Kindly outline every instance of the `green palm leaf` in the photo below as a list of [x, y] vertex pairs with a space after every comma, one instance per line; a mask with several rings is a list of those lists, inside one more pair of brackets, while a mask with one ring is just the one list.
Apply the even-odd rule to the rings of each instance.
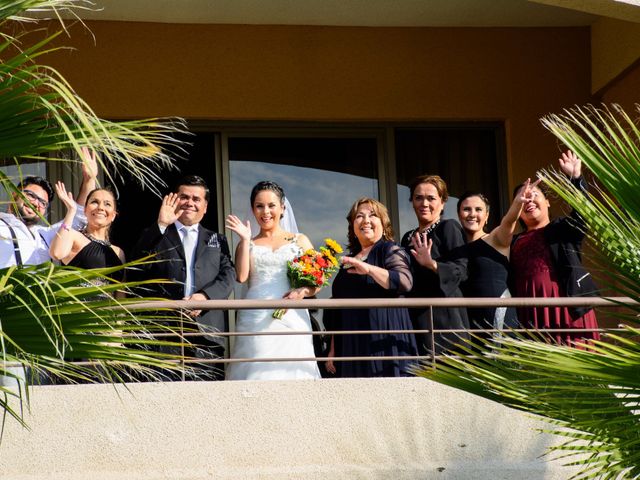
[[[112, 296], [115, 292], [143, 285], [147, 282], [109, 283], [105, 285], [90, 284], [98, 280], [105, 280], [121, 266], [87, 271], [75, 268], [44, 265], [0, 270], [0, 342], [2, 346], [2, 357], [0, 361], [0, 375], [15, 377], [15, 366], [31, 369], [34, 373], [57, 377], [69, 382], [82, 381], [124, 381], [144, 375], [161, 379], [163, 370], [182, 370], [181, 357], [149, 349], [145, 346], [181, 346], [181, 342], [151, 338], [162, 333], [177, 339], [178, 333], [170, 326], [178, 320], [171, 310], [148, 313], [130, 310], [143, 300], [133, 297], [118, 299]], [[0, 397], [0, 405], [18, 419], [19, 413], [10, 409], [6, 402], [6, 396], [21, 396], [23, 387], [22, 383], [19, 389], [0, 387], [5, 396], [5, 402]], [[72, 364], [71, 360], [92, 360], [92, 365]], [[185, 318], [185, 332], [193, 331], [193, 323]], [[139, 266], [140, 262], [133, 262], [126, 267]]]
[[[180, 145], [176, 138], [176, 133], [186, 133], [184, 123], [177, 119], [155, 119], [112, 122], [99, 119], [88, 105], [73, 90], [63, 77], [52, 68], [34, 63], [40, 56], [58, 49], [45, 47], [62, 32], [57, 32], [39, 40], [30, 47], [22, 48], [22, 43], [34, 33], [29, 32], [14, 36], [4, 36], [0, 47], [0, 51], [5, 57], [0, 59], [0, 159], [22, 158], [49, 159], [49, 153], [70, 149], [80, 153], [82, 147], [88, 146], [102, 154], [99, 159], [103, 170], [112, 182], [119, 179], [125, 172], [138, 180], [141, 185], [158, 193], [158, 187], [164, 184], [157, 173], [159, 169], [173, 167], [172, 159], [163, 147]], [[69, 8], [80, 2], [66, 1], [32, 2], [11, 2], [30, 6]], [[6, 12], [10, 14], [16, 10], [10, 7]], [[173, 148], [174, 155], [181, 150]]]
[[[598, 342], [590, 351], [553, 345], [538, 341], [521, 338], [502, 338], [496, 343], [490, 340], [483, 343], [486, 354], [481, 356], [449, 357], [435, 368], [428, 366], [421, 368], [418, 375], [482, 396], [526, 412], [546, 417], [552, 426], [546, 431], [568, 439], [551, 450], [568, 464], [584, 465], [585, 469], [575, 478], [594, 478], [605, 473], [613, 478], [624, 472], [631, 478], [640, 474], [640, 426], [637, 412], [639, 395], [637, 373], [640, 362], [640, 345], [622, 336], [610, 335], [608, 340], [623, 342], [624, 347]], [[630, 334], [639, 335], [640, 330], [629, 329]]]
[[35, 13], [38, 12], [47, 12], [55, 14], [56, 16], [63, 12], [71, 13], [75, 10], [80, 8], [87, 9], [91, 7], [92, 3], [88, 1], [84, 0], [79, 1], [75, 0], [4, 0], [0, 6], [0, 19], [8, 19], [22, 21], [30, 20], [32, 16], [24, 16], [25, 12]]
[[[46, 265], [0, 270], [0, 375], [18, 381], [17, 387], [0, 386], [0, 408], [21, 422], [22, 400], [29, 397], [20, 370], [53, 375], [65, 381], [122, 381], [141, 375], [158, 376], [164, 371], [180, 368], [181, 357], [160, 353], [147, 347], [178, 346], [175, 332], [168, 326], [176, 321], [175, 313], [161, 310], [148, 313], [130, 310], [141, 301], [134, 297], [119, 299], [115, 293], [146, 283], [118, 283], [109, 278], [116, 269], [83, 270]], [[175, 137], [186, 133], [181, 119], [157, 119], [114, 122], [100, 119], [56, 70], [38, 63], [46, 54], [59, 49], [50, 45], [64, 30], [63, 17], [73, 17], [76, 8], [92, 8], [93, 3], [82, 0], [7, 0], [0, 3], [0, 105], [0, 157], [5, 163], [13, 161], [20, 170], [21, 159], [42, 159], [46, 161], [75, 161], [51, 158], [51, 153], [73, 150], [79, 153], [86, 146], [100, 153], [98, 159], [106, 176], [115, 181], [125, 174], [133, 176], [143, 186], [157, 193], [162, 183], [156, 172], [174, 166], [167, 149], [180, 154], [181, 144]], [[60, 31], [50, 34], [30, 27], [38, 22], [34, 15], [48, 14], [60, 20]], [[8, 177], [0, 173], [0, 184], [9, 192], [19, 194]], [[20, 400], [17, 409], [11, 408], [13, 396]], [[70, 359], [83, 359], [91, 362], [73, 363]], [[153, 335], [172, 335], [158, 339]], [[26, 378], [27, 386], [34, 378]], [[107, 281], [101, 286], [94, 283]]]
[[[587, 479], [640, 478], [640, 354], [640, 329], [628, 327], [623, 334], [608, 334], [585, 350], [554, 345], [518, 336], [485, 341], [476, 339], [474, 347], [461, 347], [464, 356], [446, 358], [434, 368], [425, 365], [418, 374], [434, 380], [546, 418], [550, 425], [547, 431], [566, 439], [550, 451], [564, 463], [583, 467], [574, 478]], [[541, 176], [551, 189], [572, 208], [579, 212], [585, 224], [585, 233], [595, 247], [596, 274], [602, 286], [638, 301], [640, 297], [640, 160], [640, 131], [632, 119], [617, 106], [599, 108], [588, 106], [575, 108], [542, 119], [543, 125], [579, 156], [599, 183], [585, 195], [562, 175], [552, 170], [543, 171]], [[626, 322], [637, 325], [640, 308], [634, 307], [616, 315]]]

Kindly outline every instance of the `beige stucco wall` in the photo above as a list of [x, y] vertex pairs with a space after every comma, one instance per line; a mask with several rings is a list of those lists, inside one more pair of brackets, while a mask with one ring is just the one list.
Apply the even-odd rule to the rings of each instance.
[[607, 104], [615, 103], [620, 104], [631, 117], [635, 119], [640, 117], [640, 112], [638, 112], [637, 105], [640, 101], [640, 64], [636, 63], [633, 67], [627, 70], [612, 83], [603, 90], [598, 100]]
[[61, 37], [60, 42], [76, 47], [48, 58], [102, 117], [117, 118], [178, 115], [191, 119], [265, 121], [376, 122], [497, 120], [506, 123], [511, 185], [532, 175], [536, 168], [555, 162], [559, 152], [555, 140], [539, 125], [539, 116], [590, 101], [590, 32], [588, 28], [397, 28], [161, 24], [89, 21], [90, 32], [77, 25], [71, 29], [71, 38]]
[[595, 94], [614, 81], [637, 61], [640, 57], [640, 23], [623, 21], [605, 17], [601, 17], [591, 26], [592, 36], [591, 50], [592, 54], [592, 90]]
[[15, 480], [208, 479], [423, 479], [516, 480], [568, 478], [571, 471], [539, 458], [552, 439], [533, 430], [542, 424], [523, 414], [420, 378], [261, 382], [198, 382], [129, 385], [129, 391], [107, 385], [36, 387], [33, 392], [30, 412], [25, 416], [31, 430], [22, 429], [15, 421], [8, 421], [0, 449], [0, 469], [3, 478]]

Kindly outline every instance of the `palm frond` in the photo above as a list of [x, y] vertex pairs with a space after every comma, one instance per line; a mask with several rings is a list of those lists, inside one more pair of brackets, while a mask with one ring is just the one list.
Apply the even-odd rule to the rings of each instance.
[[[467, 348], [465, 357], [449, 356], [436, 367], [424, 366], [416, 374], [504, 404], [510, 407], [547, 418], [551, 425], [547, 432], [566, 438], [566, 442], [552, 448], [552, 452], [567, 464], [577, 464], [586, 467], [575, 478], [596, 478], [605, 472], [613, 478], [624, 472], [632, 478], [640, 474], [640, 415], [640, 389], [637, 372], [640, 361], [640, 345], [621, 335], [609, 335], [606, 342], [595, 342], [586, 350], [549, 344], [520, 337], [504, 337], [498, 340], [476, 340], [473, 349]], [[640, 335], [640, 330], [629, 328], [628, 335]]]
[[[44, 264], [22, 268], [12, 267], [0, 271], [0, 343], [1, 347], [0, 375], [17, 378], [23, 390], [22, 375], [16, 373], [27, 369], [37, 375], [51, 376], [71, 382], [129, 380], [143, 375], [160, 378], [167, 372], [183, 368], [181, 356], [159, 352], [158, 346], [180, 347], [184, 344], [174, 326], [178, 319], [173, 311], [160, 309], [153, 312], [131, 310], [143, 300], [135, 297], [116, 298], [116, 292], [140, 286], [150, 282], [102, 283], [122, 267], [88, 270]], [[0, 387], [0, 406], [9, 407], [2, 403], [2, 395], [20, 395], [21, 391]], [[183, 331], [194, 331], [194, 323], [185, 317]], [[91, 361], [86, 364], [72, 363], [73, 359]], [[20, 414], [10, 409], [9, 414], [17, 418]], [[124, 267], [140, 266], [138, 260]], [[169, 338], [153, 338], [158, 335]]]
[[627, 211], [620, 207], [616, 197], [597, 186], [586, 194], [577, 188], [561, 174], [552, 170], [543, 170], [542, 176], [551, 190], [580, 214], [585, 224], [585, 234], [596, 248], [595, 264], [601, 267], [597, 272], [601, 282], [626, 296], [636, 299], [640, 298], [637, 283], [640, 273], [640, 221], [631, 217]]
[[568, 147], [575, 152], [594, 175], [605, 191], [609, 192], [628, 218], [633, 219], [637, 225], [640, 220], [640, 197], [635, 194], [640, 186], [640, 173], [637, 168], [640, 163], [640, 130], [631, 118], [619, 106], [596, 108], [595, 106], [577, 107], [567, 110], [562, 115], [550, 115], [542, 119], [543, 125]]
[[[517, 336], [500, 338], [497, 342], [476, 340], [480, 345], [460, 347], [464, 356], [445, 358], [435, 369], [425, 365], [417, 374], [545, 418], [550, 426], [547, 431], [565, 439], [550, 451], [567, 464], [583, 467], [574, 478], [587, 479], [640, 478], [640, 333], [638, 328], [628, 328], [622, 335], [605, 334], [602, 341], [590, 343], [584, 350], [549, 344]], [[540, 175], [551, 189], [583, 218], [586, 234], [596, 249], [595, 263], [598, 267], [594, 273], [602, 286], [636, 300], [640, 298], [640, 131], [634, 121], [617, 106], [599, 108], [592, 105], [565, 110], [562, 114], [546, 116], [542, 122], [559, 140], [579, 156], [598, 182], [586, 195], [554, 170], [544, 170]], [[628, 323], [637, 324], [640, 308], [635, 307], [617, 314]]]
[[[0, 158], [8, 159], [13, 158], [48, 159], [51, 153], [70, 149], [80, 153], [82, 148], [87, 146], [102, 154], [99, 159], [102, 169], [112, 182], [119, 179], [126, 172], [139, 181], [142, 186], [159, 194], [158, 187], [165, 185], [158, 174], [158, 170], [174, 168], [174, 162], [170, 155], [180, 154], [181, 150], [177, 134], [187, 134], [184, 122], [179, 119], [153, 119], [115, 122], [99, 119], [90, 107], [74, 91], [65, 79], [55, 69], [35, 63], [41, 56], [59, 49], [47, 46], [62, 32], [59, 31], [35, 42], [30, 47], [22, 48], [22, 42], [34, 33], [24, 32], [16, 36], [4, 36], [0, 45], [0, 52], [6, 56], [0, 61]], [[167, 154], [166, 147], [172, 147], [172, 152]]]
[[58, 17], [63, 12], [69, 13], [79, 9], [91, 9], [95, 5], [91, 2], [86, 0], [5, 0], [0, 5], [0, 20], [7, 19], [15, 21], [28, 21], [32, 19], [28, 14], [35, 13], [50, 13]]
[[[115, 269], [80, 270], [46, 265], [0, 270], [0, 377], [15, 381], [13, 386], [0, 385], [0, 409], [20, 422], [22, 402], [28, 399], [28, 385], [40, 374], [52, 375], [65, 381], [123, 381], [134, 375], [156, 376], [179, 367], [182, 357], [158, 352], [157, 347], [183, 345], [170, 325], [176, 322], [175, 313], [163, 310], [144, 312], [130, 310], [141, 301], [134, 297], [119, 299], [116, 292], [140, 286], [145, 283], [119, 283], [110, 278]], [[88, 147], [99, 153], [98, 159], [106, 176], [114, 182], [126, 173], [139, 181], [140, 185], [157, 193], [163, 184], [158, 174], [161, 169], [175, 168], [171, 155], [180, 155], [182, 143], [177, 137], [187, 133], [182, 119], [153, 119], [116, 122], [100, 119], [86, 102], [82, 100], [59, 72], [38, 62], [47, 54], [60, 49], [52, 43], [66, 28], [63, 18], [78, 18], [74, 12], [78, 9], [94, 9], [94, 3], [84, 0], [7, 0], [0, 3], [0, 157], [5, 162], [13, 161], [19, 169], [22, 159], [58, 160], [51, 157], [52, 153], [73, 150], [81, 157], [82, 147]], [[60, 30], [52, 34], [32, 27], [43, 15], [60, 20]], [[17, 195], [21, 195], [6, 174], [0, 174], [0, 188]], [[18, 397], [18, 410], [12, 409], [12, 397]], [[76, 359], [87, 360], [79, 363], [69, 362]], [[153, 336], [165, 335], [164, 339]]]

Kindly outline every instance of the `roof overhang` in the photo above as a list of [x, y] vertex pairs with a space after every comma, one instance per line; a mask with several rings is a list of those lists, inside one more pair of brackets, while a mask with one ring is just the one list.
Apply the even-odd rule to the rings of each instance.
[[[552, 0], [533, 1], [525, 0], [96, 0], [96, 10], [80, 12], [84, 19], [168, 23], [303, 25], [386, 27], [536, 27], [543, 26], [558, 27], [590, 25], [602, 12], [615, 13], [619, 10], [625, 14], [627, 5], [615, 0], [594, 0], [590, 1]], [[581, 9], [579, 4], [592, 4], [589, 9]], [[606, 8], [601, 6], [597, 8], [597, 4], [606, 4]]]

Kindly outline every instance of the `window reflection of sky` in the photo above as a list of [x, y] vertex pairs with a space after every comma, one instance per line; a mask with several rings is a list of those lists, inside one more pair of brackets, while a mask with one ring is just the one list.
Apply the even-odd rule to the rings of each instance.
[[[46, 178], [46, 162], [35, 162], [33, 163], [29, 163], [23, 164], [19, 167], [15, 165], [8, 165], [0, 167], [0, 171], [9, 177], [14, 185], [20, 182], [21, 178], [29, 176], [39, 176]], [[0, 188], [0, 209], [4, 211], [5, 209], [3, 206], [7, 204], [10, 198], [10, 196], [4, 188]]]
[[347, 227], [346, 216], [350, 207], [357, 198], [364, 196], [378, 198], [377, 180], [353, 175], [324, 170], [259, 162], [237, 161], [230, 161], [231, 197], [231, 207], [233, 213], [243, 218], [250, 212], [249, 198], [252, 187], [258, 182], [264, 180], [271, 180], [281, 185], [293, 208], [299, 230], [308, 236], [314, 245], [320, 245], [325, 237], [332, 237], [344, 246], [347, 240]]

